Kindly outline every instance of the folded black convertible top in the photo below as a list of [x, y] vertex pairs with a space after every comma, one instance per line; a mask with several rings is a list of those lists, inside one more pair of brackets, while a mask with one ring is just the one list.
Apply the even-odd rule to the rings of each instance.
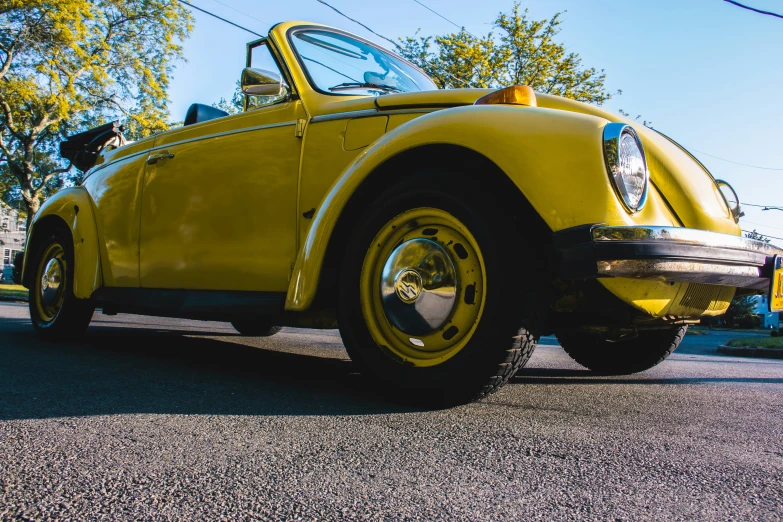
[[114, 121], [86, 131], [69, 136], [67, 140], [60, 143], [60, 155], [64, 158], [70, 160], [74, 166], [85, 172], [95, 164], [98, 155], [101, 150], [108, 142], [116, 137], [121, 136], [124, 130], [124, 126], [118, 121]]

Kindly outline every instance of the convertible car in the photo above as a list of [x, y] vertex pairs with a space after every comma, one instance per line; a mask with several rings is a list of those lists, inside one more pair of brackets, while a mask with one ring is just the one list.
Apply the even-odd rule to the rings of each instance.
[[183, 126], [128, 144], [115, 123], [69, 138], [60, 152], [87, 172], [82, 184], [53, 195], [34, 217], [21, 276], [30, 293], [30, 310], [35, 331], [48, 340], [68, 340], [84, 332], [96, 310], [231, 322], [241, 335], [270, 336], [283, 327], [338, 328], [351, 359], [383, 389], [422, 402], [465, 403], [497, 390], [528, 361], [540, 335], [554, 334], [576, 362], [599, 374], [624, 374], [643, 371], [661, 362], [679, 345], [689, 325], [703, 316], [723, 314], [736, 293], [768, 293], [771, 310], [783, 310], [782, 249], [741, 236], [739, 203], [730, 186], [715, 178], [685, 149], [661, 133], [584, 103], [535, 92], [528, 87], [440, 90], [422, 70], [379, 46], [343, 31], [311, 23], [294, 22], [275, 25], [268, 36], [247, 45], [247, 67], [240, 75], [246, 110], [234, 116], [198, 103], [190, 107]]

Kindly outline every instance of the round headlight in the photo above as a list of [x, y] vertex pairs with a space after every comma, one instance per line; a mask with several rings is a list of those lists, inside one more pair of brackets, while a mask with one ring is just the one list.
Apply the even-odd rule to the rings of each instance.
[[633, 213], [642, 209], [646, 200], [648, 187], [648, 171], [645, 155], [640, 139], [632, 127], [621, 123], [610, 123], [605, 126], [603, 136], [605, 158], [608, 172], [617, 193], [627, 210]]

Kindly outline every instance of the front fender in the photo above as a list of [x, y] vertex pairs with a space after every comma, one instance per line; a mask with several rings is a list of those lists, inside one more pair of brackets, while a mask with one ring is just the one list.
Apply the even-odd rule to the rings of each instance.
[[556, 231], [587, 223], [669, 225], [679, 224], [653, 185], [650, 189], [647, 203], [643, 210], [632, 216], [627, 213], [616, 196], [608, 176], [603, 158], [602, 139], [603, 128], [609, 120], [591, 115], [541, 108], [496, 105], [492, 106], [468, 106], [436, 112], [416, 119], [386, 134], [356, 158], [331, 187], [318, 209], [296, 262], [286, 300], [286, 310], [299, 311], [307, 309], [314, 298], [327, 245], [341, 213], [356, 190], [369, 175], [385, 162], [403, 152], [426, 145], [451, 145], [465, 148], [485, 156], [509, 177], [552, 230]]
[[87, 299], [101, 284], [100, 261], [96, 223], [91, 198], [83, 187], [72, 187], [59, 192], [47, 200], [35, 215], [28, 237], [23, 266], [23, 270], [25, 286], [29, 287], [31, 270], [31, 246], [35, 244], [37, 234], [44, 233], [55, 216], [60, 219], [70, 230], [73, 241], [74, 263], [74, 274], [73, 291], [76, 298]]

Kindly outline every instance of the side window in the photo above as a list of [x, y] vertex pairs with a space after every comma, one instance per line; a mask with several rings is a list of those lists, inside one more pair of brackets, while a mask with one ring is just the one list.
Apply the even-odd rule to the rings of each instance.
[[[261, 69], [273, 72], [285, 78], [283, 74], [272, 55], [265, 41], [261, 43], [251, 48], [250, 53], [250, 62], [249, 66], [256, 69]], [[277, 102], [281, 99], [279, 96], [246, 96], [246, 110], [250, 110]]]

